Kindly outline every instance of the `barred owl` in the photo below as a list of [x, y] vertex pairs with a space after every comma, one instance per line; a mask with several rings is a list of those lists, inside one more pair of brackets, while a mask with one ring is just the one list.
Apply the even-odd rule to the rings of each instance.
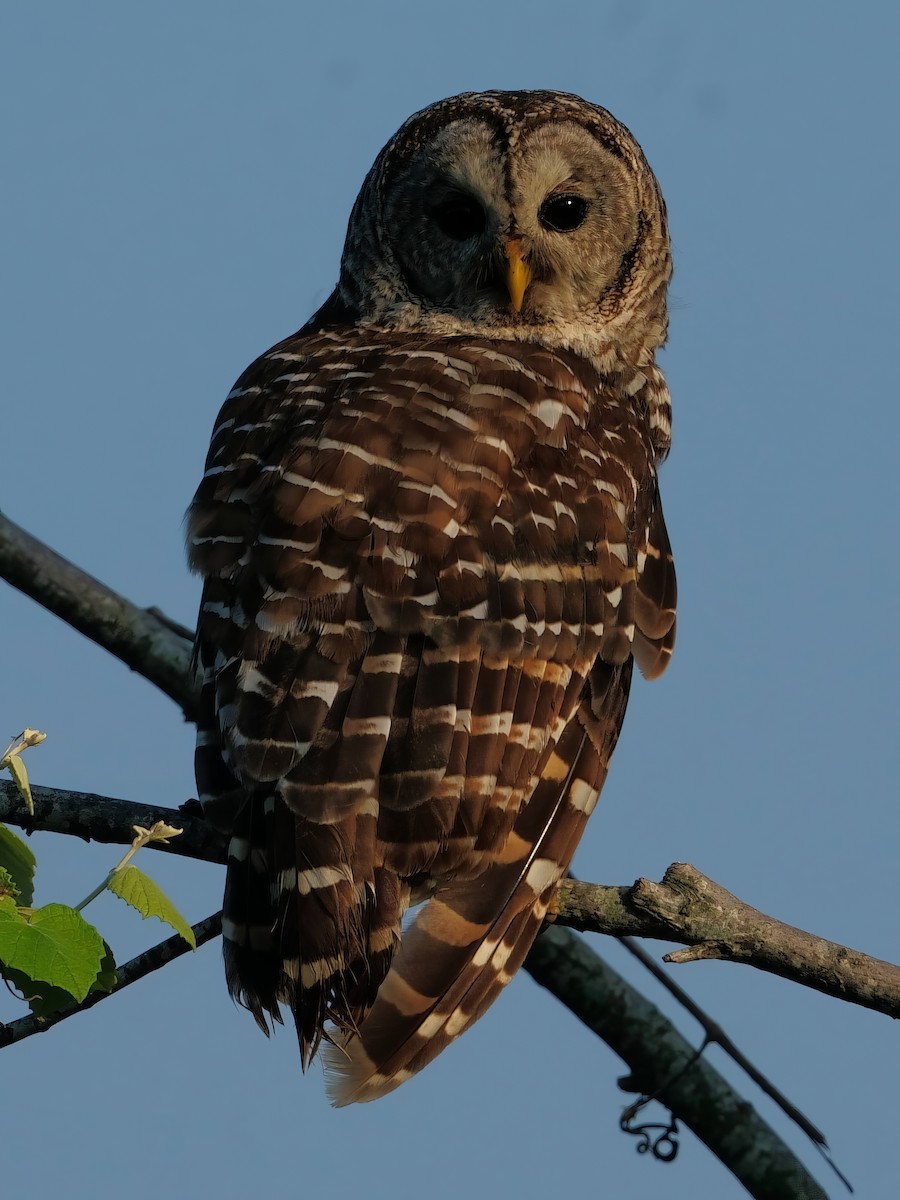
[[623, 719], [635, 659], [646, 677], [663, 671], [674, 642], [675, 575], [657, 487], [657, 468], [670, 444], [670, 394], [654, 358], [666, 335], [671, 260], [664, 204], [655, 179], [631, 133], [603, 109], [569, 94], [537, 91], [466, 94], [437, 103], [410, 118], [377, 157], [352, 210], [337, 289], [306, 325], [259, 358], [239, 379], [217, 419], [203, 479], [189, 513], [189, 561], [204, 578], [197, 649], [204, 677], [197, 754], [198, 788], [208, 817], [230, 835], [223, 920], [227, 984], [267, 1033], [282, 1004], [293, 1013], [304, 1068], [323, 1042], [333, 1102], [367, 1101], [390, 1091], [419, 1070], [483, 1013], [524, 961], [598, 796]]

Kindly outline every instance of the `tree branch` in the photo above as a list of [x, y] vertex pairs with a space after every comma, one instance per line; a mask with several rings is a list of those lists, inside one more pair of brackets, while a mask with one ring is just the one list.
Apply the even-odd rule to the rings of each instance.
[[771, 1200], [826, 1200], [826, 1194], [786, 1145], [707, 1060], [702, 1059], [661, 1012], [570, 931], [552, 927], [538, 938], [524, 965], [536, 981], [552, 993], [626, 1062], [633, 1074], [619, 1081], [623, 1090], [655, 1097], [688, 1125], [753, 1196]]
[[[900, 968], [820, 938], [763, 915], [687, 864], [672, 864], [659, 884], [641, 878], [631, 887], [614, 887], [567, 881], [560, 886], [556, 922], [584, 931], [676, 941], [690, 948], [664, 957], [674, 963], [713, 957], [743, 962], [826, 993], [895, 1016], [900, 1015]], [[0, 575], [156, 684], [191, 716], [195, 711], [199, 684], [191, 669], [191, 644], [161, 612], [140, 609], [83, 572], [0, 514]], [[152, 822], [154, 811], [91, 795], [44, 788], [34, 788], [36, 811], [32, 826], [11, 785], [4, 785], [0, 817], [26, 828], [46, 828], [100, 841], [131, 842], [131, 825]], [[203, 822], [179, 815], [186, 834], [172, 845], [173, 852], [219, 861], [222, 844]], [[171, 810], [160, 810], [159, 819], [172, 819]]]
[[[526, 960], [525, 968], [613, 1048], [628, 1064], [633, 1074], [622, 1088], [655, 1096], [700, 1137], [754, 1196], [774, 1200], [805, 1195], [815, 1200], [826, 1196], [779, 1137], [707, 1062], [701, 1059], [665, 1016], [583, 943], [561, 929], [549, 929], [540, 937]], [[168, 843], [150, 843], [154, 849], [217, 863], [225, 862], [226, 842], [201, 819], [183, 810], [152, 808], [100, 795], [33, 786], [34, 816], [30, 814], [12, 781], [0, 780], [0, 820], [24, 828], [57, 832], [104, 843], [130, 844], [135, 824], [147, 827], [160, 820], [184, 830]], [[642, 917], [628, 912], [628, 889], [566, 882], [560, 889], [553, 918], [558, 926], [569, 923], [598, 932], [640, 932]], [[114, 992], [161, 967], [188, 949], [183, 939], [176, 935], [120, 967]], [[110, 993], [93, 993], [83, 1003], [42, 1020], [30, 1015], [0, 1026], [0, 1049], [46, 1030], [101, 1001]], [[198, 945], [220, 933], [220, 914], [194, 927]], [[650, 917], [650, 935], [672, 938], [669, 929]]]
[[0, 576], [132, 668], [178, 703], [189, 720], [194, 720], [196, 709], [196, 688], [190, 668], [190, 646], [157, 611], [140, 609], [57, 554], [0, 513]]
[[144, 805], [91, 793], [32, 785], [33, 817], [28, 811], [13, 781], [0, 778], [0, 821], [19, 827], [30, 833], [36, 830], [54, 832], [104, 844], [128, 845], [133, 841], [135, 824], [147, 828], [159, 820], [183, 829], [183, 834], [169, 842], [150, 842], [148, 848], [215, 863], [225, 863], [226, 839], [215, 831], [201, 815], [196, 815], [190, 810], [195, 806], [199, 813], [198, 802], [176, 809]]
[[[665, 1016], [583, 943], [564, 930], [548, 929], [539, 939], [526, 961], [526, 969], [608, 1044], [632, 1068], [632, 1076], [619, 1081], [623, 1091], [641, 1091], [658, 1099], [700, 1137], [752, 1195], [762, 1200], [827, 1200], [826, 1194], [780, 1138], [709, 1063], [702, 1060]], [[29, 1015], [0, 1026], [0, 1049], [47, 1030], [94, 1005], [186, 953], [190, 946], [177, 934], [117, 968], [117, 982], [110, 992], [94, 992], [81, 1003], [42, 1019]], [[217, 913], [192, 927], [198, 947], [221, 934], [221, 913]], [[677, 1151], [677, 1128], [670, 1129], [666, 1138], [669, 1147]], [[646, 1136], [642, 1127], [630, 1129], [623, 1120], [622, 1127], [638, 1137]]]
[[745, 963], [829, 995], [900, 1018], [900, 967], [821, 938], [766, 915], [742, 901], [687, 863], [671, 864], [660, 883], [641, 878], [630, 887], [611, 887], [566, 880], [561, 884], [555, 904], [556, 923], [584, 931], [676, 941], [690, 948], [664, 955], [664, 962], [678, 963], [715, 958]]
[[[688, 864], [678, 863], [670, 865], [660, 884], [639, 878], [630, 888], [563, 880], [548, 919], [558, 924], [583, 931], [621, 937], [634, 936], [682, 943], [692, 949], [665, 955], [665, 962], [681, 962], [700, 957], [717, 957], [745, 963], [830, 995], [895, 1017], [900, 1016], [900, 968], [817, 937], [765, 915], [741, 901]], [[131, 844], [134, 824], [148, 827], [158, 820], [183, 828], [183, 834], [169, 843], [152, 843], [156, 849], [213, 862], [225, 862], [226, 840], [201, 819], [188, 811], [144, 806], [104, 796], [33, 786], [34, 815], [29, 814], [13, 782], [0, 779], [0, 820], [24, 828], [54, 831], [104, 843]]]
[[[696, 1064], [678, 1080], [673, 1077], [689, 1063], [691, 1050], [668, 1020], [578, 939], [561, 929], [549, 929], [537, 942], [524, 966], [631, 1064], [634, 1077], [622, 1085], [652, 1094], [654, 1088], [742, 1182], [752, 1195], [771, 1200], [796, 1196], [817, 1200], [825, 1195], [781, 1140], [707, 1062]], [[191, 669], [191, 645], [185, 631], [156, 610], [139, 609], [69, 563], [0, 515], [0, 575], [144, 676], [177, 702], [190, 719], [195, 714], [198, 683]], [[29, 830], [41, 828], [105, 842], [131, 843], [134, 823], [147, 826], [160, 819], [184, 828], [182, 836], [161, 849], [213, 862], [224, 860], [225, 843], [190, 811], [154, 809], [97, 796], [51, 788], [34, 788], [35, 813], [29, 816], [14, 786], [0, 779], [0, 819]], [[635, 889], [572, 884], [561, 887], [555, 922], [619, 935], [630, 933], [709, 946], [708, 940], [677, 936], [672, 917], [673, 904], [639, 905], [629, 900]], [[168, 947], [182, 940], [171, 939], [122, 967], [122, 987], [173, 958]], [[2, 1045], [51, 1026], [25, 1018], [8, 1026]], [[204, 941], [215, 934], [208, 917]], [[90, 1006], [104, 994], [65, 1014]]]
[[704, 1037], [700, 1052], [714, 1045], [719, 1046], [782, 1111], [792, 1121], [804, 1132], [849, 1192], [854, 1192], [851, 1184], [832, 1159], [825, 1135], [784, 1094], [775, 1084], [758, 1069], [736, 1045], [720, 1024], [708, 1015], [643, 948], [638, 941], [630, 937], [620, 938], [621, 943], [704, 1028]]

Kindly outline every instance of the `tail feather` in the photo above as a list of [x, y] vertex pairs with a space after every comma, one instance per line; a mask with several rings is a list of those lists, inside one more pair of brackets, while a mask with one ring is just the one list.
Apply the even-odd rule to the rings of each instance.
[[251, 1012], [259, 1027], [269, 1036], [269, 1020], [282, 1022], [277, 1004], [282, 974], [282, 961], [273, 937], [274, 915], [267, 851], [269, 840], [264, 805], [250, 800], [238, 814], [229, 844], [225, 894], [223, 901], [223, 945], [227, 985], [232, 997]]
[[524, 960], [539, 931], [560, 878], [564, 874], [603, 779], [605, 764], [583, 723], [575, 719], [568, 724], [510, 838], [505, 853], [474, 880], [444, 887], [424, 906], [412, 928], [404, 934], [402, 944], [372, 1008], [356, 1032], [337, 1040], [324, 1050], [329, 1092], [335, 1106], [368, 1101], [390, 1092], [421, 1069], [485, 1012]]

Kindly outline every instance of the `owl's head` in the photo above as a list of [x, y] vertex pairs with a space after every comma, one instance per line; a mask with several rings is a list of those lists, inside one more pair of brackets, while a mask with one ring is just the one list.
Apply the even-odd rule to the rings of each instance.
[[350, 218], [339, 287], [341, 303], [358, 320], [391, 327], [444, 333], [491, 333], [593, 352], [608, 346], [640, 366], [666, 338], [666, 289], [672, 271], [665, 207], [656, 181], [633, 135], [604, 109], [564, 92], [471, 92], [439, 102], [410, 117], [379, 155], [365, 181]]

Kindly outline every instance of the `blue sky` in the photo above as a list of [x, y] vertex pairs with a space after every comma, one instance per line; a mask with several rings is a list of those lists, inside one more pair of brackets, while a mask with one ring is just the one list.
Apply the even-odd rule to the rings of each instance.
[[[635, 132], [660, 180], [669, 206], [676, 260], [670, 345], [662, 359], [675, 399], [675, 446], [661, 483], [679, 574], [679, 641], [671, 669], [660, 683], [637, 685], [609, 782], [574, 865], [579, 877], [621, 884], [687, 859], [763, 911], [896, 962], [898, 595], [894, 350], [898, 320], [897, 12], [892, 5], [593, 3], [483, 2], [316, 6], [285, 2], [5, 5], [0, 20], [4, 405], [1, 507], [12, 518], [131, 599], [193, 624], [199, 589], [184, 567], [181, 520], [201, 469], [212, 421], [234, 378], [254, 356], [300, 325], [335, 282], [346, 216], [372, 157], [409, 113], [446, 94], [489, 87], [561, 87], [606, 105]], [[267, 1043], [227, 997], [215, 944], [50, 1034], [4, 1052], [4, 1190], [43, 1196], [88, 1186], [95, 1197], [276, 1194], [421, 1196], [583, 1194], [731, 1199], [745, 1193], [689, 1134], [671, 1167], [641, 1159], [618, 1129], [620, 1061], [523, 975], [482, 1022], [418, 1079], [377, 1105], [332, 1112], [317, 1069], [303, 1080], [290, 1032]], [[170, 702], [32, 603], [3, 587], [0, 730], [40, 726], [50, 737], [30, 758], [33, 780], [164, 804], [192, 796], [191, 734]], [[888, 1020], [733, 965], [702, 963], [670, 970], [830, 1138], [836, 1158], [864, 1197], [889, 1195], [896, 1172], [897, 1050]], [[114, 862], [114, 851], [37, 836], [41, 901], [78, 901]], [[221, 871], [149, 854], [144, 862], [194, 921], [219, 906]], [[91, 909], [122, 960], [158, 936], [109, 897]], [[811, 1152], [738, 1072], [722, 1067], [839, 1195]], [[666, 996], [613, 944], [599, 950], [671, 1013]]]

